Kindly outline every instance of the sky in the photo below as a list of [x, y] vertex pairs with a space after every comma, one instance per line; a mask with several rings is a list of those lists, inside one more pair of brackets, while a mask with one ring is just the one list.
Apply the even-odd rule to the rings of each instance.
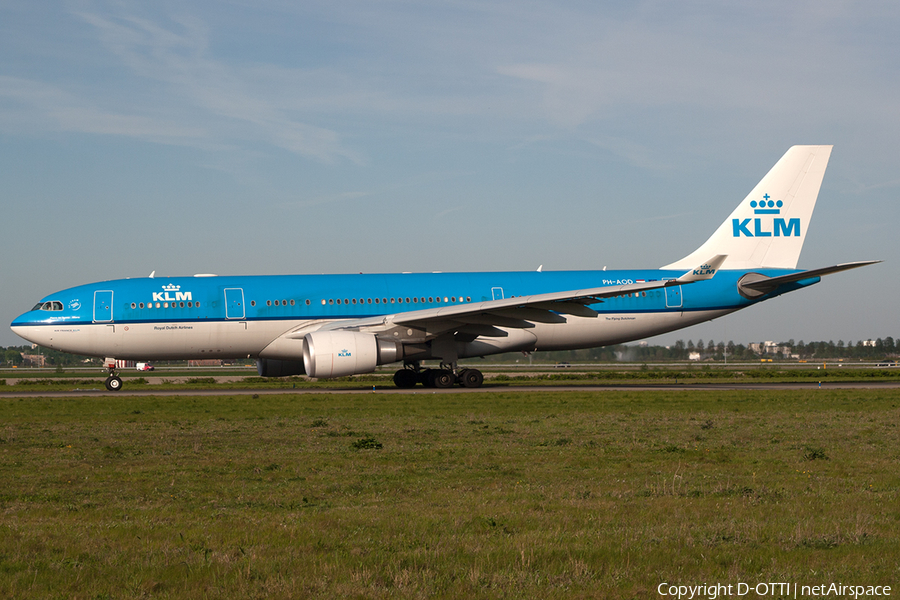
[[[879, 259], [884, 263], [826, 277], [820, 284], [715, 321], [652, 339], [651, 344], [693, 339], [724, 341], [856, 340], [899, 335], [900, 270], [895, 232], [900, 221], [900, 50], [900, 3], [831, 1], [679, 2], [380, 1], [40, 1], [0, 2], [0, 317], [6, 324], [54, 291], [94, 281], [150, 275], [400, 272], [658, 268], [690, 253], [709, 236], [792, 144], [835, 145], [798, 267], [817, 268], [849, 261]], [[0, 346], [25, 343], [3, 326]]]

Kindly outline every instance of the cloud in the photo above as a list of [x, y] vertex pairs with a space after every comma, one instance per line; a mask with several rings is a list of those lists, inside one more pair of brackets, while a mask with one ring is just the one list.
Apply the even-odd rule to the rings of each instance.
[[[339, 132], [318, 125], [268, 99], [271, 85], [258, 86], [259, 69], [216, 58], [210, 49], [209, 32], [200, 20], [191, 18], [153, 19], [133, 14], [83, 10], [73, 14], [91, 28], [107, 53], [105, 65], [90, 61], [74, 80], [63, 73], [44, 73], [40, 76], [0, 76], [0, 99], [3, 103], [2, 124], [7, 131], [28, 127], [130, 137], [158, 143], [187, 144], [206, 149], [244, 146], [252, 144], [273, 146], [295, 154], [325, 162], [346, 159], [359, 163], [365, 160], [358, 151], [346, 147]], [[59, 61], [78, 60], [79, 56], [61, 56]]]
[[88, 99], [82, 98], [55, 85], [16, 77], [0, 76], [0, 99], [2, 103], [2, 113], [3, 128], [8, 131], [24, 130], [35, 131], [58, 130], [72, 132], [141, 138], [160, 143], [180, 145], [196, 145], [207, 136], [201, 127], [190, 126], [145, 114], [129, 114], [105, 109], [95, 105]]

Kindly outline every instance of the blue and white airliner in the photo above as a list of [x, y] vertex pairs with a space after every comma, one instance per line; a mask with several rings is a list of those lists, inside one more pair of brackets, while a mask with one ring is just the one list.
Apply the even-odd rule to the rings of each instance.
[[[880, 261], [854, 262], [805, 271], [796, 267], [832, 148], [832, 146], [792, 146], [705, 243], [688, 256], [657, 269], [624, 270], [322, 275], [153, 277], [107, 281], [70, 288], [45, 297], [10, 325], [16, 334], [36, 344], [66, 352], [106, 358], [108, 390], [121, 390], [122, 382], [116, 372], [116, 360], [256, 358], [260, 376], [305, 375], [315, 378], [331, 378], [371, 372], [380, 364], [400, 363], [393, 380], [401, 389], [418, 385], [480, 387], [484, 378], [476, 368], [459, 368], [458, 359], [515, 351], [580, 349], [634, 341], [704, 322], [820, 281], [821, 276]], [[439, 368], [422, 368], [425, 359], [439, 362]]]

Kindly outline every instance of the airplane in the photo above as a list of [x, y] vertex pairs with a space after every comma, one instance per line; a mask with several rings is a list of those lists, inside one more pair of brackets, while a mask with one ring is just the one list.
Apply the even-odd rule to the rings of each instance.
[[[704, 244], [687, 256], [657, 269], [566, 271], [496, 272], [159, 277], [114, 280], [78, 286], [50, 294], [12, 322], [11, 330], [28, 341], [61, 351], [105, 358], [107, 390], [122, 389], [116, 360], [152, 360], [256, 358], [259, 376], [274, 377], [304, 374], [313, 378], [333, 378], [373, 372], [379, 364], [402, 363], [392, 379], [397, 387], [481, 387], [484, 377], [478, 369], [459, 366], [459, 359], [516, 351], [526, 352], [592, 348], [642, 339], [705, 322], [819, 282], [822, 276], [879, 262], [861, 261], [810, 270], [796, 268], [831, 151], [829, 144], [792, 146]], [[422, 360], [439, 361], [439, 368], [423, 368]]]

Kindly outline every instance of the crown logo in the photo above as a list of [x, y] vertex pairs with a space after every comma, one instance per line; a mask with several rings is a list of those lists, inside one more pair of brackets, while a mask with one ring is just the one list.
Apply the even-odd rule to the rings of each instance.
[[169, 285], [162, 286], [162, 289], [167, 292], [172, 291], [176, 291], [180, 290], [180, 285], [168, 284]]
[[750, 202], [750, 206], [754, 209], [754, 214], [780, 214], [780, 210], [783, 205], [783, 200], [774, 201], [769, 198], [771, 198], [769, 194], [765, 194], [762, 201], [758, 201], [754, 200]]

